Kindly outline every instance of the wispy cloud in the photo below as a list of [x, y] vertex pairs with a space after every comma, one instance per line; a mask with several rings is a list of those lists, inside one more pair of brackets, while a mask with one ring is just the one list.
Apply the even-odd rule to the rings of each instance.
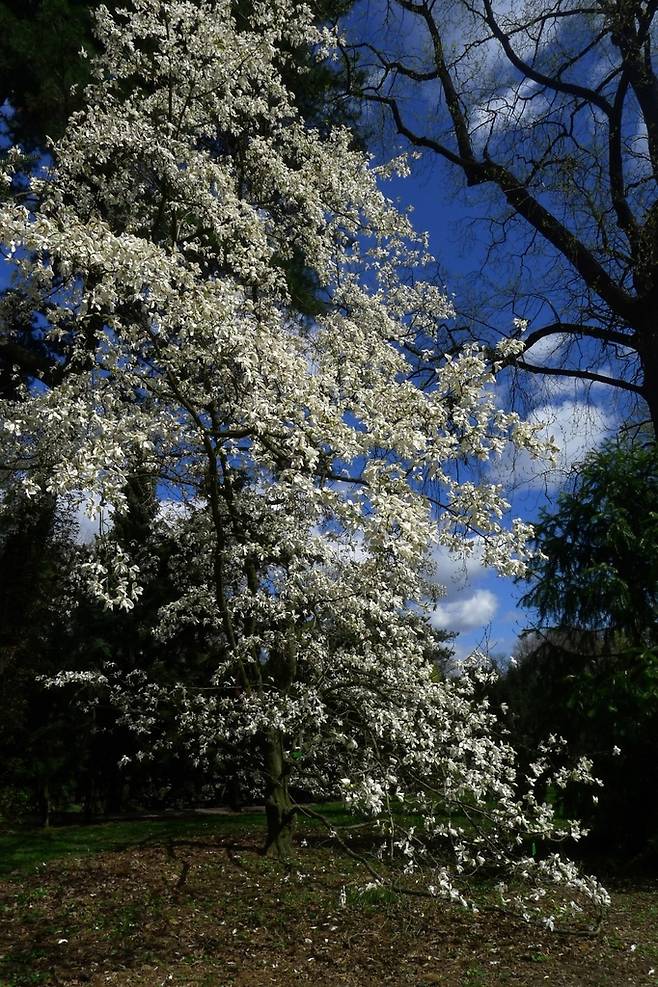
[[510, 490], [522, 488], [529, 490], [559, 486], [577, 463], [581, 462], [588, 453], [617, 431], [618, 418], [615, 412], [599, 405], [573, 399], [542, 404], [534, 408], [528, 417], [530, 421], [541, 425], [539, 435], [543, 440], [553, 439], [559, 450], [555, 462], [533, 459], [528, 453], [510, 448], [504, 453], [500, 460], [492, 465], [492, 477]]

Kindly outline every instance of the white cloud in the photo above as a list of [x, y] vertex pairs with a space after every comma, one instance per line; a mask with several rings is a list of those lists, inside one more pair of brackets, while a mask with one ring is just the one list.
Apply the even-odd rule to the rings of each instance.
[[533, 410], [531, 417], [533, 421], [545, 423], [543, 431], [546, 435], [552, 434], [560, 448], [560, 458], [563, 465], [569, 467], [579, 460], [591, 449], [600, 444], [607, 435], [615, 428], [615, 418], [601, 407], [571, 400], [567, 400], [558, 405], [543, 405]]
[[509, 449], [493, 467], [494, 478], [508, 487], [522, 486], [528, 489], [534, 489], [559, 485], [575, 464], [583, 460], [589, 451], [599, 446], [603, 441], [617, 430], [617, 417], [615, 413], [593, 404], [575, 400], [565, 400], [560, 403], [546, 403], [535, 408], [527, 418], [531, 421], [542, 425], [539, 435], [544, 440], [552, 438], [560, 449], [554, 466], [546, 460], [535, 460], [526, 452]]
[[459, 632], [485, 626], [493, 617], [498, 607], [498, 600], [494, 593], [486, 589], [478, 589], [470, 596], [465, 598], [439, 604], [435, 607], [431, 620], [433, 626]]
[[485, 575], [486, 571], [482, 564], [483, 546], [481, 539], [471, 539], [472, 551], [463, 558], [457, 557], [443, 545], [437, 545], [432, 552], [432, 558], [435, 565], [436, 581], [446, 589], [446, 595], [450, 596], [455, 590], [461, 590], [470, 583]]
[[524, 352], [524, 357], [528, 357], [531, 363], [544, 366], [557, 366], [564, 349], [569, 340], [569, 335], [561, 333], [544, 336], [538, 340], [529, 348]]

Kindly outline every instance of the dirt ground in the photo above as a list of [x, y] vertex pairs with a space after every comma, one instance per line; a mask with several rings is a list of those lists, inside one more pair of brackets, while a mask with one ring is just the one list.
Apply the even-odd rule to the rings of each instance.
[[[224, 835], [178, 842], [176, 846], [137, 847], [51, 861], [0, 879], [0, 987], [36, 985], [139, 987], [260, 987], [311, 983], [318, 987], [370, 987], [374, 985], [543, 985], [615, 987], [626, 984], [658, 984], [658, 887], [655, 881], [615, 882], [612, 911], [601, 934], [595, 938], [550, 934], [495, 913], [471, 914], [435, 901], [355, 893], [358, 865], [317, 841], [299, 851], [299, 871], [284, 876], [278, 863], [259, 857], [257, 837]], [[343, 887], [348, 901], [340, 904]]]

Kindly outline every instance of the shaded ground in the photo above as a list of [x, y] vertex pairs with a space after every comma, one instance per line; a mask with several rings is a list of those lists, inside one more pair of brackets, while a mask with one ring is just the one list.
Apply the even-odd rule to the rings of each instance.
[[[299, 873], [284, 875], [276, 863], [259, 857], [259, 816], [185, 822], [116, 824], [56, 831], [49, 837], [42, 834], [0, 837], [0, 862], [6, 869], [21, 863], [18, 852], [23, 847], [22, 866], [0, 877], [0, 986], [7, 987], [34, 985], [142, 987], [260, 987], [312, 983], [319, 987], [370, 987], [374, 985], [524, 985], [564, 985], [600, 987], [658, 983], [658, 897], [656, 883], [613, 886], [613, 909], [603, 933], [596, 939], [564, 937], [538, 931], [496, 914], [472, 915], [433, 901], [394, 898], [381, 890], [358, 895], [353, 889], [365, 879], [357, 864], [327, 846], [317, 831], [305, 834], [309, 846], [299, 848]], [[340, 905], [341, 889], [346, 888], [347, 903]], [[41, 848], [42, 862], [33, 863]]]

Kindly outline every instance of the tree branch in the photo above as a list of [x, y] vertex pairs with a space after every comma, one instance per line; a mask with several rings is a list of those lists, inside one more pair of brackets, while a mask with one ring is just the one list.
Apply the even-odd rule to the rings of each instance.
[[484, 0], [485, 14], [485, 19], [494, 36], [499, 42], [511, 64], [525, 77], [554, 91], [575, 96], [598, 107], [606, 116], [610, 116], [612, 109], [606, 99], [593, 90], [576, 84], [563, 81], [556, 76], [552, 77], [540, 72], [524, 61], [516, 54], [506, 34], [500, 27], [495, 18], [490, 0]]
[[522, 340], [525, 344], [526, 352], [536, 343], [542, 339], [554, 335], [563, 335], [574, 334], [599, 340], [603, 342], [635, 348], [636, 344], [635, 334], [626, 334], [622, 332], [610, 329], [578, 323], [570, 323], [557, 321], [532, 331], [527, 337]]
[[544, 367], [528, 363], [520, 357], [511, 357], [506, 365], [513, 366], [531, 373], [547, 376], [558, 376], [591, 381], [601, 383], [641, 395], [645, 397], [645, 388], [641, 385], [626, 381], [621, 378], [607, 376], [591, 371], [577, 369]]

